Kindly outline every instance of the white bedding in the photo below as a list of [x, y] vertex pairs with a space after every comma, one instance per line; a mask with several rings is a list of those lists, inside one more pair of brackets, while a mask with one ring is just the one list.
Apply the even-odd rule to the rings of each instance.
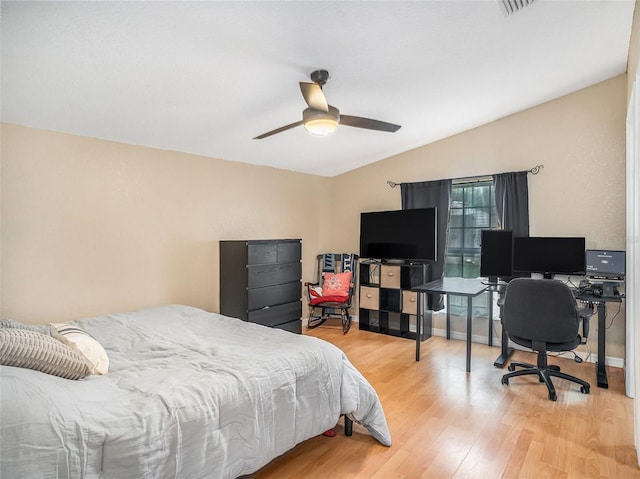
[[79, 381], [68, 380], [25, 369], [0, 366], [0, 477], [8, 479], [33, 477], [46, 478], [232, 478], [252, 473], [299, 443], [334, 426], [343, 413], [363, 425], [383, 445], [392, 443], [378, 395], [338, 348], [322, 340], [265, 327], [185, 306], [171, 305], [134, 312], [103, 316], [74, 322], [104, 345], [111, 364], [109, 373]]

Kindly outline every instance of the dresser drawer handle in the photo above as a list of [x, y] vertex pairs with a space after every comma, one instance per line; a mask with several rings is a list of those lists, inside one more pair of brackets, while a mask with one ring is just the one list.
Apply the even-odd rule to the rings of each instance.
[[367, 298], [372, 298], [373, 297], [372, 294], [368, 293], [366, 294]]
[[389, 272], [387, 273], [389, 277], [393, 277], [394, 275], [394, 273], [393, 272]]
[[416, 302], [416, 298], [412, 297], [410, 298], [410, 302]]

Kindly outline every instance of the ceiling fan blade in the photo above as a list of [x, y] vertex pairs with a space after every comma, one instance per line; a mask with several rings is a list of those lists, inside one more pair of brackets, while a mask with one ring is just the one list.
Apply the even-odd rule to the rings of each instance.
[[342, 125], [379, 131], [391, 132], [395, 132], [402, 127], [401, 126], [386, 122], [366, 118], [340, 114], [340, 124]]
[[329, 111], [328, 104], [325, 97], [321, 87], [316, 83], [300, 82], [300, 88], [303, 96], [306, 102], [311, 109], [327, 112]]
[[282, 132], [301, 125], [304, 123], [302, 121], [298, 121], [287, 125], [265, 133], [253, 138], [254, 139], [263, 139], [268, 137]]

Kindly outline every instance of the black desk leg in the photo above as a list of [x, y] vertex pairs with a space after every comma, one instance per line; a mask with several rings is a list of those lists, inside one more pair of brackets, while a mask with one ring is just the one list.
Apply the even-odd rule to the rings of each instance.
[[490, 290], [488, 290], [489, 308], [489, 314], [488, 337], [488, 344], [491, 348], [493, 345], [493, 292]]
[[450, 314], [450, 296], [448, 293], [446, 296], [446, 339], [449, 340], [451, 335]]
[[498, 357], [494, 362], [494, 367], [503, 368], [507, 363], [514, 350], [513, 348], [508, 346], [509, 339], [506, 331], [503, 324], [502, 326], [501, 343], [501, 353]]
[[602, 302], [598, 304], [598, 356], [596, 365], [597, 379], [597, 386], [603, 388], [608, 388], [608, 382], [605, 364], [606, 360], [605, 346], [606, 338], [606, 326], [605, 322], [606, 316], [606, 304]]
[[468, 295], [467, 300], [467, 339], [466, 362], [466, 372], [470, 372], [471, 366], [471, 349], [472, 327], [472, 297]]
[[417, 300], [416, 307], [417, 305], [416, 324], [416, 361], [420, 361], [421, 326], [424, 316], [424, 312], [422, 309], [422, 299], [423, 293], [419, 292], [417, 294]]

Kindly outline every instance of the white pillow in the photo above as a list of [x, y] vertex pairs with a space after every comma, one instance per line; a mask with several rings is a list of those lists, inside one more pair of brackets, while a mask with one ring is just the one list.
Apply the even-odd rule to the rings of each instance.
[[81, 353], [86, 360], [92, 374], [99, 375], [108, 373], [109, 359], [104, 349], [99, 342], [79, 327], [66, 323], [50, 323], [50, 332], [51, 336], [59, 340], [65, 344]]

